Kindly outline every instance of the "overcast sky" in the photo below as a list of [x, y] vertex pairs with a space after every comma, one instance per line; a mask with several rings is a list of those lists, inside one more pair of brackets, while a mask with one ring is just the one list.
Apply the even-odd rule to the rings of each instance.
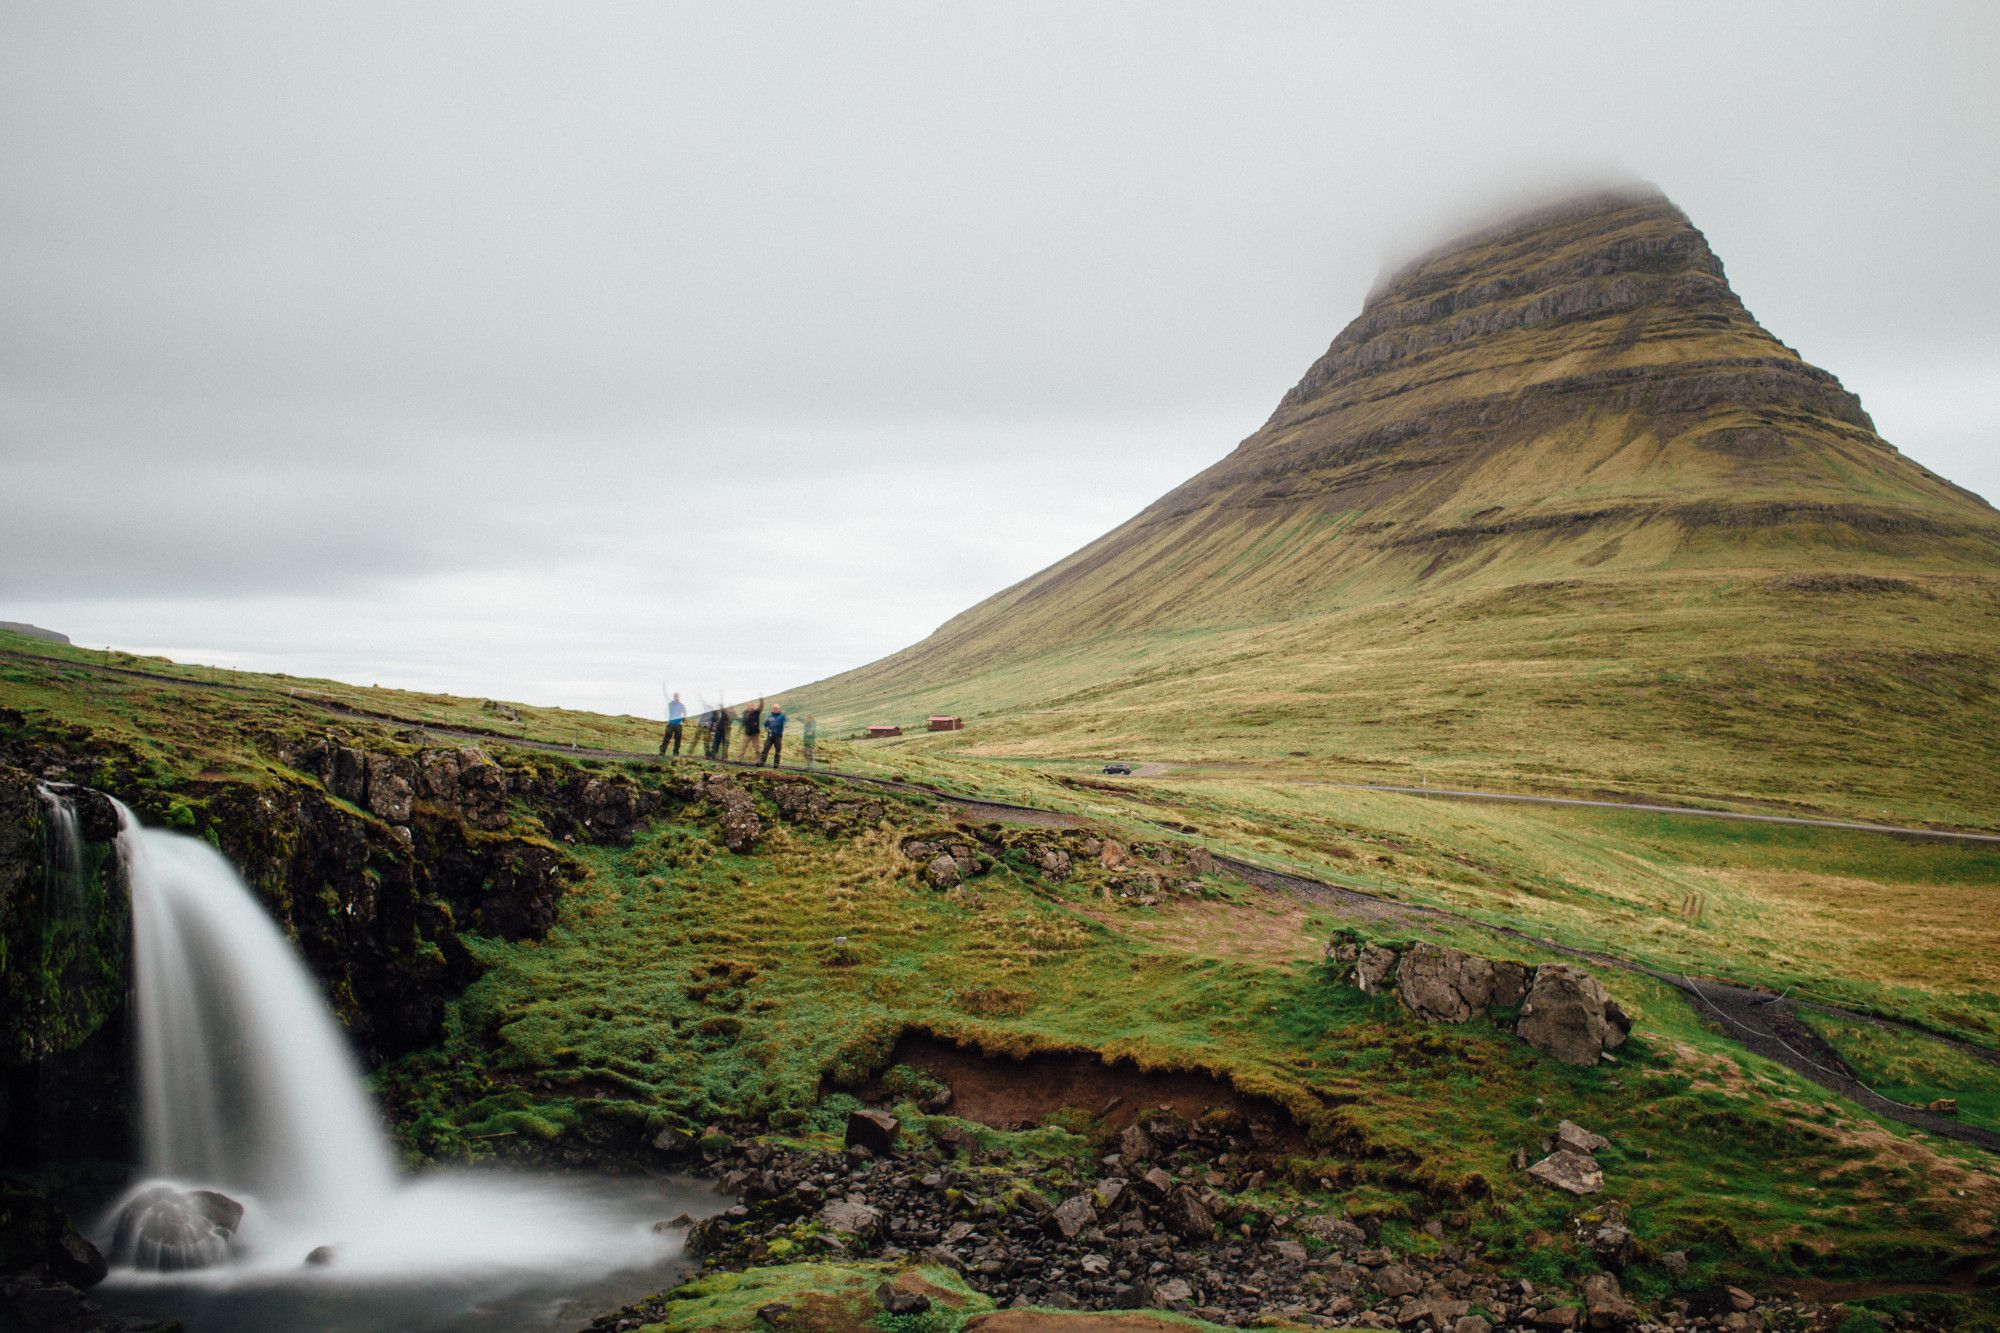
[[503, 5], [0, 4], [0, 617], [195, 661], [654, 714], [663, 677], [694, 699], [782, 688], [881, 656], [1116, 524], [1250, 434], [1359, 306], [1380, 269], [1460, 221], [1559, 181], [1618, 174], [1658, 182], [1708, 235], [1753, 314], [1860, 394], [1888, 440], [1961, 485], [2000, 498], [2000, 4], [1339, 4]]

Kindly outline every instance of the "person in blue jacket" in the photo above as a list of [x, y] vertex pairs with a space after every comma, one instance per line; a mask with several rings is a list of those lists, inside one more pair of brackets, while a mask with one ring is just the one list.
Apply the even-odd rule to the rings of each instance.
[[767, 759], [771, 759], [773, 768], [781, 766], [782, 743], [787, 718], [780, 704], [773, 704], [763, 723], [765, 741], [757, 763], [760, 768]]
[[688, 710], [676, 691], [668, 703], [666, 728], [661, 741], [659, 752], [664, 757], [668, 752], [670, 743], [673, 755], [678, 756], [682, 745], [684, 725]]

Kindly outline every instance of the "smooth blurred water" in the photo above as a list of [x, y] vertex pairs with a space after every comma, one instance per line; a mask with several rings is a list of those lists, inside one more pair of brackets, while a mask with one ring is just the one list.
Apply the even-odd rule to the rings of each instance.
[[[679, 1179], [493, 1170], [401, 1175], [342, 1032], [291, 945], [224, 857], [197, 839], [141, 826], [123, 807], [121, 843], [131, 887], [144, 1175], [124, 1197], [161, 1184], [225, 1192], [246, 1210], [223, 1263], [189, 1272], [146, 1272], [113, 1253], [113, 1273], [95, 1294], [113, 1309], [182, 1319], [193, 1333], [215, 1330], [536, 1330], [570, 1326], [669, 1284], [679, 1270], [682, 1233], [654, 1226], [685, 1212], [698, 1217], [727, 1203], [711, 1189]], [[98, 1241], [108, 1246], [123, 1198], [100, 1220]], [[330, 1262], [308, 1265], [308, 1253], [330, 1246]]]

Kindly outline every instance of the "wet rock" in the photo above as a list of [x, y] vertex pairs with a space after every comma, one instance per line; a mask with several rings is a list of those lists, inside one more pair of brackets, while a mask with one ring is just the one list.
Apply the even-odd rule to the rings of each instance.
[[1561, 1061], [1581, 1067], [1597, 1065], [1605, 1052], [1623, 1043], [1630, 1025], [1614, 1004], [1607, 1010], [1609, 995], [1592, 975], [1566, 964], [1546, 964], [1538, 968], [1516, 1025], [1517, 1034], [1531, 1045]]
[[1560, 1148], [1528, 1168], [1527, 1174], [1538, 1181], [1579, 1196], [1597, 1192], [1603, 1185], [1602, 1169], [1592, 1156], [1568, 1148]]
[[847, 1147], [861, 1146], [878, 1155], [885, 1156], [893, 1154], [900, 1132], [900, 1120], [886, 1112], [864, 1108], [850, 1112], [845, 1130], [844, 1143]]
[[102, 1280], [108, 1270], [105, 1258], [90, 1241], [76, 1232], [68, 1217], [39, 1192], [12, 1181], [0, 1181], [0, 1273], [19, 1269], [44, 1271], [57, 1282], [84, 1289]]
[[114, 1226], [113, 1254], [120, 1262], [148, 1271], [173, 1272], [207, 1267], [223, 1259], [243, 1216], [243, 1205], [222, 1193], [206, 1190], [182, 1190], [169, 1186], [156, 1186], [140, 1192], [121, 1209]]
[[1365, 994], [1374, 995], [1382, 991], [1397, 967], [1397, 956], [1394, 951], [1377, 945], [1370, 944], [1361, 947], [1353, 972], [1353, 984]]

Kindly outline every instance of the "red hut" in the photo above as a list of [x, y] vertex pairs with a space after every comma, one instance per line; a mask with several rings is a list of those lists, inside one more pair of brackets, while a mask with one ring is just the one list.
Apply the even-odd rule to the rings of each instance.
[[964, 725], [962, 718], [954, 715], [933, 715], [928, 718], [928, 731], [935, 732], [954, 731], [962, 729]]
[[865, 731], [869, 738], [899, 737], [902, 733], [901, 727], [891, 724], [870, 724]]

